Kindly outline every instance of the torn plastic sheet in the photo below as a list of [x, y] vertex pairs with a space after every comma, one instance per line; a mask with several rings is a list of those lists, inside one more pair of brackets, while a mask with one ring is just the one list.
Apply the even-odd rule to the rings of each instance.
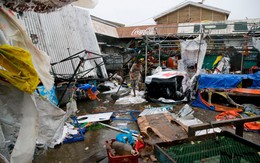
[[39, 128], [38, 127], [38, 113], [36, 109], [35, 102], [32, 96], [26, 93], [24, 93], [21, 98], [22, 100], [19, 106], [22, 106], [20, 110], [22, 114], [23, 117], [21, 123], [21, 127], [19, 131], [19, 134], [12, 152], [10, 162], [13, 163], [26, 162], [30, 162], [33, 160], [33, 156], [35, 149], [36, 144], [36, 140], [38, 135]]
[[64, 123], [65, 119], [70, 115], [70, 112], [65, 113], [65, 112], [51, 103], [46, 99], [41, 97], [36, 94], [30, 95], [19, 90], [10, 84], [2, 81], [0, 81], [0, 105], [1, 111], [0, 117], [1, 125], [6, 142], [0, 142], [0, 143], [4, 143], [9, 142], [9, 145], [14, 144], [14, 148], [11, 154], [11, 158], [7, 158], [13, 163], [28, 162], [32, 161], [34, 152], [35, 150], [36, 142], [39, 141], [46, 147], [51, 147], [59, 142], [55, 141], [62, 135]]
[[133, 91], [131, 91], [130, 95], [120, 98], [117, 100], [116, 100], [115, 104], [123, 104], [121, 105], [127, 104], [125, 105], [130, 104], [138, 104], [142, 103], [147, 102], [142, 96], [144, 95], [144, 91], [137, 91], [136, 89], [136, 95], [134, 98]]
[[28, 35], [26, 33], [24, 28], [19, 21], [19, 20], [16, 19], [15, 14], [11, 15], [12, 11], [7, 11], [4, 7], [0, 7], [0, 17], [1, 23], [0, 21], [0, 26], [4, 27], [6, 27], [1, 29], [4, 34], [5, 34], [5, 38], [8, 42], [10, 45], [19, 47], [28, 50], [31, 54], [34, 67], [41, 81], [47, 90], [49, 90], [52, 88], [54, 81], [53, 77], [50, 73], [51, 67], [50, 62], [50, 58], [45, 52], [38, 50], [32, 42]]
[[260, 37], [252, 37], [253, 46], [260, 51]]
[[170, 71], [164, 71], [148, 76], [145, 78], [146, 90], [146, 96], [151, 99], [157, 99], [164, 102], [165, 103], [174, 103], [176, 102], [184, 99], [186, 91], [189, 86], [189, 80], [188, 73], [183, 71], [180, 71], [172, 70]]
[[67, 108], [67, 112], [66, 112], [54, 105], [47, 99], [42, 97], [35, 93], [36, 102], [37, 106], [37, 110], [39, 114], [39, 134], [37, 138], [37, 144], [41, 144], [44, 148], [51, 147], [49, 148], [54, 148], [55, 145], [62, 143], [61, 139], [64, 127], [65, 121], [67, 120], [74, 110], [73, 108]]
[[188, 67], [195, 66], [193, 65], [197, 64], [197, 69], [201, 69], [202, 67], [203, 61], [206, 53], [207, 45], [206, 41], [204, 40], [189, 40], [187, 41], [182, 41], [181, 44], [181, 57], [185, 65]]

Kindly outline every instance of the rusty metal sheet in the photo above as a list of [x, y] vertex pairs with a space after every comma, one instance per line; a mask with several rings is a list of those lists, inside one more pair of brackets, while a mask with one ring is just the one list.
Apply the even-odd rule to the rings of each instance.
[[162, 142], [170, 142], [174, 140], [180, 140], [178, 139], [188, 138], [187, 133], [184, 128], [179, 125], [169, 113], [162, 113], [164, 114], [159, 114], [142, 116], [137, 119], [137, 122], [139, 126], [141, 134], [144, 136], [146, 141], [152, 144]]

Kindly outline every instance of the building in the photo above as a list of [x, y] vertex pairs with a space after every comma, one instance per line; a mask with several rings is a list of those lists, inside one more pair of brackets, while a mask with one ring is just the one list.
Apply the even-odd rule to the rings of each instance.
[[[180, 53], [180, 41], [196, 38], [202, 34], [206, 39], [208, 46], [205, 60], [206, 62], [213, 61], [220, 55], [226, 54], [232, 56], [232, 61], [234, 66], [232, 71], [241, 71], [248, 72], [251, 67], [257, 65], [258, 61], [257, 56], [259, 56], [259, 51], [254, 45], [253, 38], [259, 37], [259, 29], [260, 19], [227, 20], [230, 12], [225, 10], [210, 6], [205, 5], [201, 3], [197, 3], [188, 1], [188, 2], [182, 4], [174, 7], [154, 17], [156, 25], [130, 26], [118, 26], [113, 25], [114, 31], [117, 30], [117, 35], [114, 35], [113, 42], [110, 42], [110, 47], [116, 47], [131, 48], [145, 55], [145, 46], [148, 42], [148, 53], [158, 58], [159, 52], [166, 58], [170, 56], [179, 55]], [[212, 62], [203, 68], [212, 69]], [[103, 37], [108, 36], [108, 34], [102, 33]], [[99, 31], [96, 35], [101, 35]], [[99, 37], [97, 41], [101, 41]], [[106, 42], [103, 39], [102, 42]], [[106, 40], [111, 40], [107, 38]]]
[[227, 20], [230, 13], [230, 11], [228, 11], [210, 6], [205, 5], [201, 3], [197, 3], [189, 1], [187, 2], [182, 4], [178, 6], [172, 8], [154, 17], [156, 24], [163, 24], [182, 23], [198, 22], [209, 21], [223, 21]]

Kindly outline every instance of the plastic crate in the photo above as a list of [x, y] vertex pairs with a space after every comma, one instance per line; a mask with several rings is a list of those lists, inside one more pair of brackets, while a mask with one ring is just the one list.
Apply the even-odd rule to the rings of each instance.
[[[107, 149], [108, 162], [111, 163], [138, 163], [138, 161], [139, 155], [135, 156], [131, 155], [117, 156], [113, 156], [109, 150]], [[115, 141], [113, 138], [112, 141]]]

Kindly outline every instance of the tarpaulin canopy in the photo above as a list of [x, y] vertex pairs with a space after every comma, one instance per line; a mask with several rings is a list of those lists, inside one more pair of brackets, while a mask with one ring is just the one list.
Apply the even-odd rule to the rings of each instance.
[[198, 89], [209, 88], [220, 89], [224, 89], [235, 88], [241, 83], [243, 79], [252, 79], [253, 81], [251, 87], [252, 88], [260, 88], [260, 72], [256, 72], [255, 74], [201, 74], [199, 78], [198, 87]]

